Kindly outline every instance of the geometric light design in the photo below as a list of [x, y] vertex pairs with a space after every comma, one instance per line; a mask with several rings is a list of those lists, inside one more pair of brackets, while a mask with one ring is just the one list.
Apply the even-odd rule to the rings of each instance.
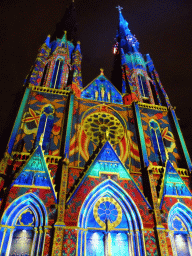
[[176, 216], [173, 221], [173, 226], [174, 230], [179, 231], [187, 231], [186, 227], [182, 221], [181, 220], [181, 219]]
[[21, 225], [29, 225], [31, 226], [34, 222], [34, 215], [30, 209], [28, 209], [24, 211], [19, 217], [20, 226]]
[[122, 124], [121, 123], [115, 116], [105, 112], [99, 112], [97, 113], [93, 113], [86, 117], [83, 124], [85, 133], [90, 139], [93, 142], [98, 145], [101, 142], [103, 142], [107, 140], [111, 142], [110, 143], [114, 145], [119, 143], [123, 137], [124, 135], [124, 129]]
[[43, 113], [47, 115], [53, 115], [55, 110], [53, 106], [49, 104], [47, 105], [45, 105], [42, 110], [42, 114]]
[[94, 207], [93, 212], [95, 219], [100, 226], [106, 229], [106, 223], [108, 227], [108, 230], [111, 230], [119, 225], [122, 219], [122, 210], [120, 206], [116, 201], [116, 200], [110, 197], [101, 197], [96, 203]]

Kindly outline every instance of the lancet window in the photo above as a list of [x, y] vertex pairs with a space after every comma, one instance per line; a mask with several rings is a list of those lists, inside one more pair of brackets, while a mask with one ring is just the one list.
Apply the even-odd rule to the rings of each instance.
[[22, 255], [28, 256], [35, 255], [42, 255], [42, 250], [45, 238], [44, 233], [44, 228], [48, 222], [46, 209], [42, 202], [33, 194], [28, 193], [23, 196], [17, 199], [9, 206], [7, 210], [2, 217], [1, 223], [0, 238], [0, 255], [7, 255], [11, 256]]
[[60, 85], [62, 74], [63, 69], [64, 65], [64, 60], [60, 58], [58, 60], [57, 58], [55, 65], [52, 78], [51, 87], [52, 88], [59, 89], [60, 87]]
[[46, 82], [46, 79], [48, 75], [48, 71], [50, 66], [50, 63], [47, 63], [45, 66], [42, 77], [41, 81], [40, 86], [44, 86]]
[[54, 109], [52, 105], [47, 105], [42, 109], [42, 113], [41, 115], [38, 129], [36, 139], [35, 145], [37, 148], [42, 136], [42, 147], [44, 151], [45, 149], [45, 154], [48, 153], [50, 139], [51, 131], [53, 126], [54, 118]]
[[143, 75], [139, 74], [138, 77], [139, 86], [141, 94], [143, 98], [148, 99], [149, 97], [149, 92], [147, 86], [145, 77]]
[[155, 153], [157, 164], [164, 164], [166, 160], [166, 156], [165, 149], [163, 141], [161, 134], [159, 125], [155, 120], [151, 120], [150, 123], [150, 131], [152, 140]]
[[32, 211], [29, 208], [22, 212], [17, 221], [14, 232], [13, 233], [12, 241], [9, 255], [31, 255], [32, 251], [34, 251], [33, 245], [34, 233], [34, 215]]
[[174, 206], [173, 207], [170, 212], [169, 217], [169, 229], [171, 230], [169, 235], [170, 237], [171, 242], [174, 255], [181, 256], [191, 256], [192, 254], [192, 241], [190, 233], [192, 228], [191, 223], [192, 212], [185, 206], [179, 203]]

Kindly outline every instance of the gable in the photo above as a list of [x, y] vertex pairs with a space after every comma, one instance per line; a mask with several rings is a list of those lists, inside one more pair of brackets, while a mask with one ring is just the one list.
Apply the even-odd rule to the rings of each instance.
[[90, 176], [99, 177], [100, 173], [113, 173], [118, 175], [120, 179], [121, 178], [126, 179], [130, 179], [130, 176], [128, 172], [121, 162], [118, 156], [114, 150], [109, 142], [107, 141], [97, 156], [94, 162], [91, 166], [87, 174], [87, 176]]
[[[110, 175], [113, 174], [117, 175], [119, 180], [124, 181], [128, 184], [131, 184], [132, 189], [136, 189], [148, 206], [150, 209], [150, 206], [148, 202], [143, 194], [131, 176], [128, 171], [122, 163], [115, 151], [111, 145], [107, 140], [106, 142], [98, 154], [93, 162], [77, 185], [76, 184], [75, 188], [69, 195], [69, 196], [67, 200], [68, 205], [73, 197], [77, 194], [79, 189], [81, 192], [82, 186], [83, 188], [85, 184], [84, 182], [88, 179], [99, 178], [101, 174], [106, 174]], [[86, 196], [85, 192], [84, 194], [83, 192], [84, 196]], [[97, 183], [98, 183], [98, 179], [97, 179]]]
[[81, 98], [83, 98], [93, 100], [108, 102], [120, 104], [123, 104], [122, 96], [121, 94], [109, 80], [102, 74], [101, 74], [83, 89], [81, 94]]
[[185, 184], [185, 183], [175, 169], [169, 160], [168, 159], [166, 166], [163, 185], [160, 192], [160, 209], [162, 206], [164, 197], [167, 196], [182, 197], [186, 197], [190, 196], [191, 198], [192, 194], [191, 193]]
[[43, 155], [42, 147], [39, 145], [23, 167], [17, 175], [12, 185], [12, 186], [29, 187], [34, 188], [51, 189], [53, 193], [56, 202], [57, 197], [48, 168], [44, 158], [44, 153]]

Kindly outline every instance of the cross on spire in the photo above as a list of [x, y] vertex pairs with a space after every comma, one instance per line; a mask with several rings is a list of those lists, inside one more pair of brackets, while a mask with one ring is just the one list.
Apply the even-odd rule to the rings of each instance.
[[119, 10], [120, 13], [123, 8], [118, 5], [116, 8]]

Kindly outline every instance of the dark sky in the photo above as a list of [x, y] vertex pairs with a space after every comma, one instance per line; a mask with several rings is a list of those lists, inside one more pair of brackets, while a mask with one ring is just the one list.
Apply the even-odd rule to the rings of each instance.
[[[95, 78], [100, 72], [100, 67], [104, 68], [104, 73], [111, 80], [111, 73], [113, 69], [114, 57], [112, 53], [112, 47], [118, 24], [118, 11], [115, 7], [119, 5], [123, 7], [122, 13], [125, 19], [128, 21], [131, 32], [135, 34], [140, 44], [140, 52], [144, 54], [149, 53], [159, 74], [162, 83], [168, 95], [173, 106], [177, 106], [176, 113], [180, 121], [180, 125], [191, 156], [192, 156], [192, 137], [191, 133], [192, 117], [192, 80], [192, 5], [183, 0], [121, 0], [117, 1], [113, 0], [75, 0], [78, 26], [78, 31], [83, 56], [82, 65], [82, 74], [84, 86]], [[56, 28], [56, 24], [60, 22], [70, 1], [48, 0], [1, 0], [0, 5], [0, 107], [0, 137], [1, 143], [0, 154], [5, 151], [6, 146], [23, 94], [23, 82], [35, 60], [39, 48], [46, 38], [48, 34], [53, 35]]]

